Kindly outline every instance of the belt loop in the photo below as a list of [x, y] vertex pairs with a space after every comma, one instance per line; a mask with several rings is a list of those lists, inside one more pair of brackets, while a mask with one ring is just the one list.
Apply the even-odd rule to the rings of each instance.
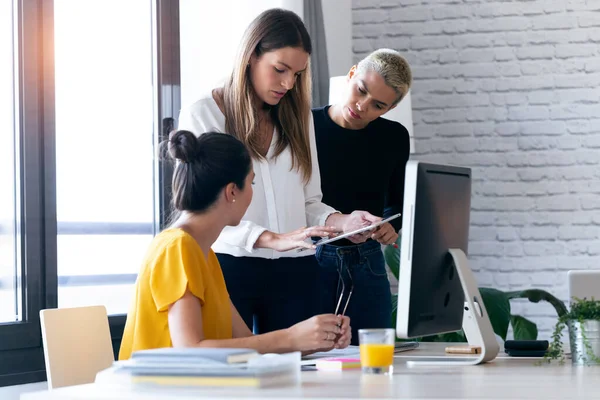
[[366, 251], [365, 247], [367, 244], [367, 242], [363, 242], [365, 243], [361, 243], [358, 247], [358, 254], [360, 258], [362, 258], [364, 257], [365, 249]]
[[361, 257], [365, 257], [371, 253], [377, 247], [375, 246], [379, 244], [377, 241], [372, 240], [372, 241], [362, 243], [358, 248], [359, 254]]

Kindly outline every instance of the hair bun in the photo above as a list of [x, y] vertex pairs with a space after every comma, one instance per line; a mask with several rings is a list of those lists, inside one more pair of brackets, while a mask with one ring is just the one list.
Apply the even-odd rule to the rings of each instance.
[[196, 136], [192, 132], [185, 130], [179, 130], [177, 131], [173, 131], [169, 136], [169, 154], [174, 158], [182, 162], [189, 163], [197, 159], [198, 155], [198, 141]]

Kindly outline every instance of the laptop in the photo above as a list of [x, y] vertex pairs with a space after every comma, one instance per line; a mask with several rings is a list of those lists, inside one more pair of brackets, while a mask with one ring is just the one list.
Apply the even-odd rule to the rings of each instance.
[[591, 300], [592, 296], [595, 300], [600, 300], [600, 270], [570, 270], [568, 273], [568, 286], [569, 304], [574, 297], [581, 299], [586, 298]]

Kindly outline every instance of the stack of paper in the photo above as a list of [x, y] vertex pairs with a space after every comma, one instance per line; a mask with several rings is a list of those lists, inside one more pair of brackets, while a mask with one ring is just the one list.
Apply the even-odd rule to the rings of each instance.
[[258, 387], [279, 386], [293, 384], [297, 381], [298, 377], [300, 355], [295, 353], [273, 357], [260, 356], [255, 351], [246, 349], [233, 349], [196, 348], [192, 349], [159, 349], [134, 352], [130, 360], [115, 362], [115, 373], [121, 375], [128, 375], [130, 383], [160, 386], [199, 386]]
[[227, 364], [244, 363], [259, 355], [255, 350], [242, 348], [160, 348], [158, 349], [152, 349], [133, 352], [131, 356], [131, 360], [147, 362], [191, 362], [205, 364]]

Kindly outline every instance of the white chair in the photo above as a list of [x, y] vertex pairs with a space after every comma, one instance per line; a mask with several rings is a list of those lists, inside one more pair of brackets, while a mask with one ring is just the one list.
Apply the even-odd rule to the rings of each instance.
[[48, 389], [94, 382], [97, 373], [111, 366], [114, 361], [114, 356], [106, 308], [102, 306], [84, 307], [40, 310], [40, 319], [48, 385]]

